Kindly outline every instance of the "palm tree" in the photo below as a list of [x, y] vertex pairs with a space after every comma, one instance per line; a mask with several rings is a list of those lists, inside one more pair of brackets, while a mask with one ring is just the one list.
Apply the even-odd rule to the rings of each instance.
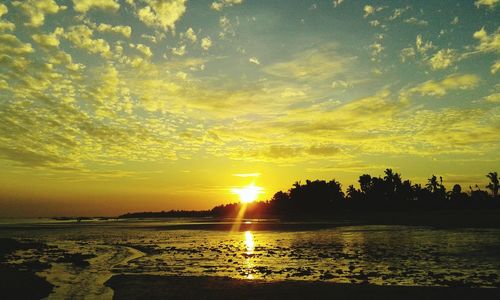
[[361, 191], [366, 195], [371, 188], [372, 186], [372, 178], [371, 176], [367, 174], [364, 174], [360, 176], [358, 182], [359, 182]]
[[491, 172], [486, 175], [490, 180], [490, 183], [485, 187], [491, 190], [494, 197], [497, 197], [499, 188], [499, 181], [497, 172]]
[[438, 189], [439, 184], [435, 175], [432, 175], [432, 177], [428, 179], [428, 183], [426, 185], [427, 188], [430, 192], [435, 193]]
[[394, 173], [392, 169], [389, 168], [384, 171], [384, 172], [386, 175], [385, 174], [384, 178], [386, 181], [387, 182], [393, 182], [394, 180]]

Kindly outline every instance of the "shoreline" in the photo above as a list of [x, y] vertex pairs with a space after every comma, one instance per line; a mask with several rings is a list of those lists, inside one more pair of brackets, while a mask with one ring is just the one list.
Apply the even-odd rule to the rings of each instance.
[[0, 224], [0, 233], [4, 230], [34, 230], [57, 229], [68, 229], [80, 227], [114, 227], [126, 229], [148, 228], [159, 230], [230, 230], [234, 228], [234, 224], [238, 224], [239, 231], [253, 230], [258, 231], [300, 231], [315, 230], [349, 226], [370, 226], [374, 225], [407, 226], [415, 226], [432, 227], [437, 229], [482, 228], [500, 229], [500, 210], [443, 210], [441, 211], [401, 211], [383, 212], [379, 211], [365, 212], [343, 211], [327, 216], [320, 216], [284, 217], [268, 216], [258, 219], [243, 219], [239, 221], [233, 218], [144, 218], [114, 219], [110, 221], [84, 222], [55, 221], [53, 222]]
[[482, 299], [500, 299], [500, 288], [437, 287], [407, 286], [387, 286], [364, 284], [343, 284], [314, 281], [269, 281], [235, 279], [227, 277], [205, 276], [171, 276], [149, 275], [125, 275], [115, 275], [104, 284], [114, 290], [114, 299], [120, 300], [135, 299], [261, 299], [330, 299], [336, 298], [343, 299], [413, 299], [417, 300], [426, 299], [465, 299], [475, 297]]

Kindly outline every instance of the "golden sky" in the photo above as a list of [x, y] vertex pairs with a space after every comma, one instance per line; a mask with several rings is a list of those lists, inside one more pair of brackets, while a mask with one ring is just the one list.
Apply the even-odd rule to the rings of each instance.
[[496, 0], [456, 1], [399, 1], [185, 0], [30, 0], [0, 2], [0, 185], [0, 216], [113, 215], [134, 211], [181, 209], [207, 209], [219, 204], [239, 201], [232, 190], [252, 183], [263, 188], [259, 200], [269, 199], [276, 191], [288, 189], [294, 181], [309, 179], [338, 179], [346, 187], [357, 182], [359, 174], [381, 175], [389, 166], [414, 182], [424, 182], [433, 174], [443, 177], [447, 186], [460, 182], [466, 191], [471, 183], [485, 187], [487, 172], [500, 171], [500, 80], [500, 2]]

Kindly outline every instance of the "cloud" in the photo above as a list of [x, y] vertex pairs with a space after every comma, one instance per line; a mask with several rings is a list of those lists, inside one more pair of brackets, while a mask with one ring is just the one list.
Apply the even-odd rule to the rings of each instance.
[[406, 135], [409, 139], [408, 142], [414, 144], [414, 150], [419, 152], [423, 155], [430, 155], [458, 153], [483, 154], [487, 153], [498, 146], [498, 141], [495, 137], [498, 125], [498, 118], [495, 117], [495, 112], [479, 109], [447, 108], [443, 108], [438, 110], [428, 110], [424, 109], [415, 112], [400, 124], [402, 126], [409, 126], [410, 130]]
[[491, 66], [490, 70], [491, 74], [496, 74], [500, 69], [500, 60], [496, 60], [492, 66]]
[[313, 145], [307, 148], [306, 151], [307, 154], [315, 156], [324, 156], [328, 157], [335, 156], [342, 153], [342, 151], [339, 147], [335, 145], [326, 144], [323, 144], [319, 145]]
[[353, 84], [349, 82], [347, 82], [343, 80], [332, 81], [331, 87], [334, 89], [341, 89], [343, 90], [354, 87], [353, 86]]
[[398, 19], [396, 18], [398, 18], [404, 13], [408, 10], [410, 9], [410, 7], [406, 7], [404, 8], [397, 8], [393, 10], [393, 14], [387, 19], [391, 21]]
[[212, 44], [212, 41], [209, 36], [202, 38], [201, 43], [201, 48], [206, 51], [207, 51], [211, 48]]
[[83, 49], [90, 53], [94, 54], [97, 53], [106, 58], [111, 57], [111, 49], [107, 41], [103, 39], [93, 39], [93, 30], [85, 25], [78, 25], [76, 26], [70, 26], [67, 31], [63, 35], [63, 37], [70, 41], [75, 47]]
[[372, 58], [372, 61], [378, 61], [380, 60], [379, 57], [382, 52], [383, 52], [384, 48], [380, 42], [381, 41], [375, 41], [369, 46], [372, 50], [371, 54]]
[[420, 20], [414, 17], [410, 17], [410, 18], [404, 20], [405, 23], [411, 24], [415, 24], [421, 26], [427, 26], [429, 24], [428, 21], [422, 20]]
[[445, 69], [453, 65], [458, 59], [458, 57], [456, 53], [453, 49], [441, 49], [435, 54], [430, 58], [429, 63], [433, 70]]
[[[276, 108], [269, 110], [269, 121], [233, 123], [231, 128], [216, 128], [217, 135], [226, 143], [224, 149], [229, 149], [228, 154], [235, 158], [248, 158], [260, 160], [301, 161], [326, 157], [345, 157], [348, 152], [365, 145], [367, 151], [382, 151], [380, 144], [377, 140], [384, 138], [386, 143], [394, 128], [387, 122], [405, 106], [402, 102], [390, 100], [390, 92], [384, 90], [373, 96], [358, 99], [343, 105], [328, 102], [298, 109], [288, 110], [283, 117], [277, 112], [282, 110]], [[237, 142], [237, 147], [230, 146]], [[373, 132], [374, 128], [378, 129], [377, 133]], [[282, 103], [282, 107], [290, 104]], [[372, 143], [377, 145], [367, 147]]]
[[493, 103], [500, 103], [500, 93], [496, 92], [497, 93], [494, 93], [484, 97], [483, 99], [488, 102]]
[[233, 20], [226, 16], [221, 16], [219, 19], [219, 26], [221, 30], [218, 35], [220, 39], [225, 39], [227, 35], [235, 37], [236, 33], [236, 29], [239, 25], [239, 18], [237, 17], [233, 18]]
[[332, 1], [334, 8], [335, 8], [340, 5], [345, 1], [343, 0], [333, 0], [333, 3]]
[[115, 0], [72, 0], [74, 6], [73, 6], [75, 11], [81, 13], [85, 13], [90, 10], [93, 9], [108, 10], [113, 11], [117, 11], [120, 7], [119, 3]]
[[194, 31], [190, 26], [186, 31], [185, 33], [181, 33], [181, 38], [184, 38], [191, 42], [191, 43], [195, 43], [197, 40], [197, 36]]
[[2, 16], [8, 13], [8, 7], [2, 3], [0, 3], [0, 32], [3, 31], [11, 31], [15, 30], [15, 24], [8, 21], [2, 20], [1, 21]]
[[147, 25], [151, 27], [156, 27], [161, 28], [165, 30], [170, 29], [168, 30], [175, 31], [175, 23], [182, 17], [186, 10], [186, 5], [185, 7], [186, 0], [145, 0], [146, 6], [142, 8], [137, 10], [137, 15], [142, 22]]
[[328, 145], [330, 144], [308, 146], [297, 144], [279, 144], [275, 145], [271, 145], [262, 147], [249, 152], [250, 156], [258, 160], [270, 161], [276, 160], [289, 161], [309, 159], [315, 159], [327, 157], [329, 158], [343, 155], [342, 154], [342, 150], [334, 145]]
[[5, 4], [1, 3], [0, 4], [0, 17], [1, 17], [6, 14], [8, 13], [8, 8]]
[[[123, 73], [116, 67], [110, 64], [93, 68], [79, 74], [76, 80], [72, 79], [74, 73], [36, 63], [27, 64], [20, 68], [15, 65], [20, 63], [21, 57], [17, 56], [12, 65], [4, 65], [7, 69], [4, 73], [19, 76], [23, 81], [10, 77], [8, 90], [0, 94], [0, 156], [21, 165], [33, 168], [66, 169], [82, 169], [90, 161], [94, 165], [113, 161], [134, 160], [138, 161], [174, 159], [178, 156], [188, 157], [201, 142], [182, 140], [178, 132], [195, 126], [184, 120], [182, 115], [172, 115], [165, 119], [143, 111], [135, 100], [144, 95], [133, 83], [137, 81], [135, 77], [128, 81], [127, 76], [143, 77], [131, 71]], [[64, 64], [71, 63], [71, 56], [59, 50], [52, 50], [57, 55], [46, 59], [53, 64]], [[159, 94], [163, 97], [171, 91], [162, 88]], [[141, 110], [140, 114], [134, 113], [136, 109]], [[167, 77], [166, 82], [174, 79]], [[200, 134], [195, 129], [194, 134]]]
[[411, 59], [415, 58], [416, 54], [415, 49], [412, 47], [406, 47], [408, 48], [403, 48], [400, 52], [400, 58], [402, 62], [404, 62], [410, 59]]
[[366, 5], [363, 7], [364, 15], [363, 17], [365, 18], [369, 16], [375, 14], [373, 13], [378, 12], [384, 9], [384, 7], [375, 7], [370, 5]]
[[141, 34], [141, 38], [145, 39], [152, 43], [157, 43], [157, 38], [154, 36], [145, 34]]
[[297, 54], [287, 61], [279, 62], [267, 66], [263, 69], [268, 74], [279, 77], [299, 80], [310, 81], [324, 80], [335, 76], [344, 72], [347, 64], [351, 62], [352, 59], [343, 57], [337, 54], [334, 47], [330, 45], [304, 51]]
[[172, 48], [172, 53], [175, 55], [180, 56], [184, 56], [186, 53], [186, 46], [184, 45], [179, 45], [181, 46]]
[[129, 44], [130, 47], [133, 48], [137, 49], [140, 52], [145, 56], [149, 58], [153, 56], [153, 54], [150, 48], [147, 46], [143, 44]]
[[12, 148], [4, 145], [0, 147], [0, 155], [5, 159], [18, 162], [26, 166], [31, 168], [35, 167], [48, 166], [55, 166], [63, 164], [66, 159], [38, 150], [20, 147]]
[[476, 50], [480, 52], [500, 52], [500, 28], [497, 28], [496, 32], [492, 33], [489, 36], [484, 27], [479, 30], [475, 32], [474, 32], [473, 36], [474, 38], [479, 40], [480, 44], [476, 46]]
[[117, 26], [113, 26], [108, 24], [102, 23], [97, 26], [97, 31], [101, 32], [105, 32], [116, 33], [120, 34], [127, 38], [130, 38], [132, 32], [132, 28], [129, 26], [120, 26], [122, 25]]
[[442, 96], [446, 95], [449, 91], [458, 90], [467, 90], [475, 88], [478, 84], [480, 80], [478, 76], [471, 74], [467, 74], [461, 75], [455, 74], [451, 75], [440, 81], [429, 80], [420, 85], [410, 89], [409, 92], [412, 93], [418, 93], [423, 96]]
[[0, 32], [7, 31], [14, 31], [15, 29], [15, 24], [7, 21], [1, 20], [0, 21]]
[[32, 39], [38, 44], [42, 47], [47, 49], [52, 48], [56, 48], [58, 47], [60, 43], [59, 36], [63, 33], [63, 29], [62, 28], [58, 28], [53, 32], [55, 33], [47, 34], [36, 34], [32, 35]]
[[254, 57], [250, 57], [252, 58], [249, 58], [249, 62], [253, 64], [260, 65], [260, 60], [259, 62], [258, 58]]
[[[86, 19], [84, 25], [70, 26], [51, 33], [42, 29], [19, 35], [0, 35], [0, 56], [5, 70], [0, 77], [0, 155], [16, 164], [39, 168], [86, 169], [95, 165], [131, 161], [160, 161], [202, 155], [224, 157], [240, 160], [263, 160], [284, 163], [320, 161], [373, 154], [433, 155], [437, 153], [482, 153], [496, 147], [493, 130], [498, 123], [493, 105], [485, 102], [497, 103], [498, 95], [480, 96], [482, 105], [490, 110], [458, 108], [451, 109], [429, 108], [427, 102], [403, 101], [395, 91], [401, 87], [398, 83], [387, 85], [377, 79], [358, 84], [364, 68], [355, 57], [341, 55], [335, 45], [315, 45], [310, 49], [274, 60], [267, 59], [265, 65], [252, 71], [259, 79], [229, 75], [211, 69], [222, 57], [192, 50], [190, 46], [199, 44], [202, 50], [213, 50], [211, 38], [198, 33], [206, 30], [186, 26], [178, 36], [178, 44], [172, 44], [166, 48], [183, 55], [162, 60], [146, 44], [140, 44], [141, 36], [153, 42], [160, 40], [165, 31], [159, 20], [152, 21], [153, 29], [138, 33], [128, 26], [92, 23]], [[406, 90], [407, 95], [442, 96], [461, 89], [471, 89], [480, 84], [478, 75], [454, 75], [447, 77], [421, 79], [418, 84]], [[432, 51], [432, 43], [420, 36], [412, 47], [400, 53], [406, 59], [425, 54], [430, 57], [424, 62], [437, 70], [449, 68], [456, 63], [457, 50], [447, 49]], [[380, 47], [387, 45], [387, 53], [393, 49], [388, 41], [370, 49], [360, 47], [360, 51], [381, 53]], [[138, 0], [135, 7], [124, 7], [136, 13], [147, 5]], [[222, 30], [237, 18], [222, 19]], [[106, 60], [89, 57], [79, 49], [91, 54], [101, 54]], [[249, 63], [260, 64], [259, 59], [246, 54]], [[170, 32], [180, 18], [166, 26]], [[121, 36], [133, 39], [127, 42], [117, 41]], [[241, 52], [233, 58], [241, 62]], [[201, 73], [206, 63], [211, 68]], [[108, 32], [122, 35], [108, 37]], [[485, 33], [480, 39], [493, 37]], [[450, 102], [441, 100], [439, 107]], [[480, 146], [469, 146], [464, 140]], [[220, 41], [221, 50], [227, 41]], [[440, 126], [446, 130], [435, 130]]]
[[54, 0], [28, 0], [23, 2], [19, 1], [13, 1], [12, 4], [19, 7], [24, 14], [30, 18], [30, 23], [24, 23], [28, 26], [39, 27], [44, 24], [46, 14], [54, 14], [58, 12], [64, 8], [58, 6]]
[[15, 35], [9, 34], [0, 34], [0, 54], [14, 55], [22, 55], [27, 54], [35, 52], [30, 43], [24, 43], [18, 39]]
[[[432, 65], [432, 63], [428, 61], [429, 59], [428, 52], [435, 48], [432, 41], [425, 41], [421, 34], [417, 34], [415, 41], [415, 47], [409, 47], [403, 48], [400, 52], [400, 58], [402, 62], [408, 61], [410, 59], [416, 58], [418, 57], [425, 63]], [[434, 60], [435, 66], [441, 67], [443, 62], [445, 62], [447, 58], [448, 60], [451, 53], [444, 51], [438, 55]]]
[[493, 9], [495, 6], [496, 5], [500, 3], [500, 0], [476, 0], [474, 4], [478, 8], [482, 6], [485, 6], [491, 9]]
[[219, 0], [211, 3], [211, 9], [218, 11], [222, 10], [224, 8], [243, 3], [243, 0]]
[[85, 69], [85, 65], [84, 65], [80, 63], [74, 63], [71, 55], [61, 50], [59, 50], [54, 53], [51, 56], [47, 57], [47, 62], [54, 65], [61, 65], [71, 71], [78, 71], [84, 69]]
[[425, 42], [421, 34], [418, 34], [415, 41], [416, 49], [419, 53], [425, 56], [426, 52], [429, 50], [434, 48], [432, 41]]
[[233, 176], [238, 177], [258, 177], [262, 174], [260, 173], [239, 173], [237, 174], [232, 174]]

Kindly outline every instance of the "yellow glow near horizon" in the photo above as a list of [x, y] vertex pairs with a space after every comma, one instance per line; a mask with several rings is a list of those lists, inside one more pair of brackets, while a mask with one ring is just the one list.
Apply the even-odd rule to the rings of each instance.
[[[235, 202], [241, 203], [240, 221], [246, 209], [256, 213], [251, 201], [271, 200], [275, 192], [289, 190], [295, 182], [335, 179], [342, 183], [344, 193], [349, 185], [359, 188], [359, 175], [383, 176], [388, 167], [412, 182], [425, 185], [432, 174], [443, 177], [449, 191], [456, 184], [482, 188], [490, 183], [485, 175], [500, 169], [500, 141], [498, 137], [500, 102], [500, 75], [498, 0], [450, 1], [408, 1], [408, 10], [398, 1], [322, 1], [304, 0], [257, 2], [237, 0], [187, 1], [48, 0], [0, 1], [0, 154], [0, 217], [113, 216], [142, 211], [203, 210]], [[244, 188], [251, 183], [264, 186], [261, 191], [256, 187]]]
[[234, 188], [233, 187], [232, 192], [238, 195], [242, 203], [250, 203], [255, 201], [258, 197], [259, 193], [261, 193], [262, 189], [261, 187], [255, 186], [253, 183], [243, 188]]

